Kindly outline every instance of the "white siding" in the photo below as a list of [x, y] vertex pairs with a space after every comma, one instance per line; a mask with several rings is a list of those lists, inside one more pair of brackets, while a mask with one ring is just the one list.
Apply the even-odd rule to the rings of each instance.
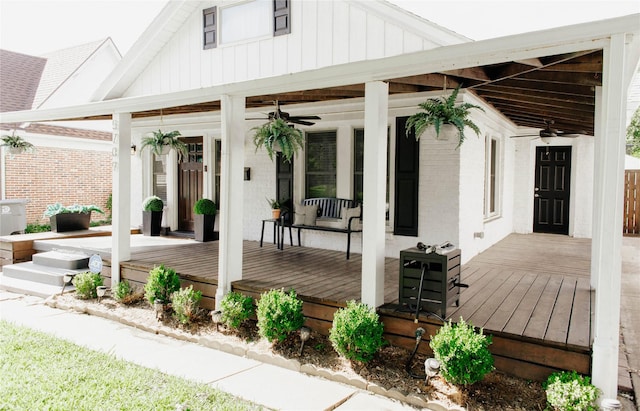
[[413, 24], [406, 27], [415, 27], [415, 19], [401, 13], [388, 21], [381, 15], [372, 11], [365, 5], [352, 2], [333, 0], [292, 1], [291, 8], [292, 34], [273, 37], [267, 36], [231, 44], [218, 44], [217, 48], [202, 50], [202, 10], [215, 5], [219, 7], [228, 6], [229, 2], [210, 1], [195, 10], [142, 71], [127, 89], [124, 96], [149, 95], [275, 76], [339, 64], [370, 59], [374, 59], [437, 47], [436, 43], [424, 37], [424, 33], [418, 33], [403, 26], [402, 18], [411, 20]]

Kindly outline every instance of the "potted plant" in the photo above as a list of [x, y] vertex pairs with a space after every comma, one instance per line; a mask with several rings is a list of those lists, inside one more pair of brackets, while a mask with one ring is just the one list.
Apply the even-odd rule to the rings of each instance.
[[267, 199], [267, 201], [269, 205], [272, 210], [272, 218], [276, 220], [280, 218], [281, 210], [281, 205], [279, 201], [275, 199]]
[[218, 235], [214, 231], [215, 219], [217, 208], [214, 202], [209, 199], [204, 198], [197, 200], [193, 207], [194, 215], [194, 230], [195, 240], [200, 242], [213, 241], [218, 239]]
[[49, 218], [52, 232], [62, 232], [83, 230], [87, 230], [89, 227], [91, 219], [91, 212], [95, 211], [102, 214], [105, 214], [101, 209], [94, 205], [89, 205], [85, 206], [79, 205], [74, 205], [66, 207], [59, 203], [54, 203], [56, 204], [48, 205], [44, 213], [45, 217]]
[[143, 207], [143, 235], [148, 236], [159, 236], [161, 231], [161, 226], [164, 203], [160, 198], [154, 195], [146, 198], [143, 202], [142, 209]]
[[178, 154], [178, 158], [180, 159], [188, 154], [188, 149], [186, 144], [177, 138], [182, 135], [176, 130], [166, 133], [164, 133], [160, 130], [153, 132], [149, 135], [142, 138], [140, 152], [146, 149], [150, 149], [155, 154], [159, 156], [166, 155], [172, 149], [176, 150]]
[[279, 117], [275, 117], [274, 119], [262, 125], [252, 128], [255, 132], [253, 139], [257, 151], [261, 146], [266, 150], [271, 160], [273, 160], [274, 152], [281, 151], [285, 161], [290, 163], [293, 157], [299, 149], [303, 148], [304, 140], [302, 131], [289, 124], [283, 119]]
[[20, 136], [16, 136], [14, 131], [11, 136], [7, 135], [3, 135], [1, 139], [3, 143], [0, 145], [8, 148], [10, 155], [19, 154], [27, 152], [31, 152], [34, 148], [33, 144], [25, 140]]
[[428, 127], [433, 126], [438, 140], [442, 130], [444, 138], [448, 133], [443, 129], [448, 125], [454, 132], [457, 131], [459, 140], [458, 147], [462, 144], [465, 138], [464, 131], [464, 127], [470, 127], [478, 136], [480, 133], [479, 127], [468, 118], [471, 109], [477, 109], [484, 111], [482, 107], [468, 103], [455, 104], [456, 99], [461, 86], [457, 86], [449, 97], [445, 98], [441, 96], [436, 98], [430, 98], [418, 105], [424, 111], [416, 113], [409, 117], [406, 122], [406, 132], [408, 137], [411, 130], [415, 129], [415, 139], [419, 139], [422, 134]]

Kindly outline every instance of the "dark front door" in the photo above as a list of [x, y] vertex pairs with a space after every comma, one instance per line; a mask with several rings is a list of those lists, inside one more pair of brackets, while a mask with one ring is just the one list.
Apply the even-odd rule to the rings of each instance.
[[536, 148], [536, 166], [534, 196], [534, 217], [533, 232], [568, 234], [571, 164], [571, 146], [544, 146]]
[[419, 154], [419, 143], [416, 139], [413, 131], [407, 137], [405, 123], [408, 117], [401, 117], [396, 119], [396, 162], [395, 185], [395, 194], [394, 235], [418, 236], [418, 220]]
[[203, 137], [188, 137], [181, 139], [188, 145], [188, 154], [179, 164], [179, 178], [178, 185], [179, 193], [178, 216], [179, 220], [178, 229], [181, 231], [193, 231], [193, 206], [198, 199], [202, 198], [203, 188]]
[[293, 163], [294, 159], [292, 157], [291, 162], [285, 162], [282, 153], [278, 152], [276, 159], [276, 199], [281, 202], [282, 206], [290, 211], [287, 215], [287, 220], [292, 216], [293, 202]]

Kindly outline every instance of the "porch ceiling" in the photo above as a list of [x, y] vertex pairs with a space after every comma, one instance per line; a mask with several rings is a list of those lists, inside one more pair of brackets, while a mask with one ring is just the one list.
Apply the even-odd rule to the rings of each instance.
[[[461, 84], [464, 89], [471, 90], [478, 96], [494, 107], [518, 126], [544, 129], [545, 119], [554, 120], [554, 128], [567, 132], [594, 135], [595, 87], [602, 85], [602, 50], [589, 51], [549, 56], [523, 61], [515, 61], [436, 73], [427, 73], [414, 76], [388, 79], [390, 94], [412, 93], [453, 88]], [[271, 107], [276, 99], [283, 105], [309, 102], [330, 101], [364, 97], [364, 83], [346, 86], [307, 90], [287, 93], [252, 96], [247, 98], [247, 108]], [[219, 100], [204, 103], [171, 107], [160, 110], [141, 111], [133, 113], [134, 118], [201, 112], [217, 111], [221, 109]]]

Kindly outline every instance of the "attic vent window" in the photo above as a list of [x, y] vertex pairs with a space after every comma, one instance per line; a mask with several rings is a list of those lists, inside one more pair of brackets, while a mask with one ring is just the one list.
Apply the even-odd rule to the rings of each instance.
[[220, 44], [227, 44], [254, 39], [272, 36], [271, 17], [273, 11], [271, 1], [257, 0], [228, 6], [220, 7]]
[[207, 9], [203, 10], [203, 49], [208, 49], [217, 47], [217, 38], [216, 31], [217, 27], [216, 23], [217, 13], [217, 7], [212, 7]]

